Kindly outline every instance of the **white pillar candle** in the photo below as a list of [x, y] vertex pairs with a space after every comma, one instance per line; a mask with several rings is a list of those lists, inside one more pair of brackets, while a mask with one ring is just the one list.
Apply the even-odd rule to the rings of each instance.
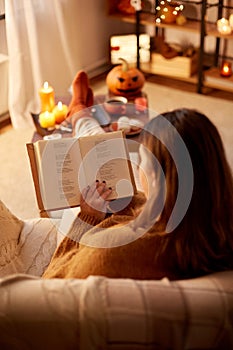
[[233, 15], [232, 13], [229, 17], [229, 24], [232, 30], [233, 28]]
[[232, 31], [228, 20], [224, 18], [222, 18], [217, 21], [217, 28], [219, 32], [219, 33], [224, 34], [230, 34], [231, 32]]

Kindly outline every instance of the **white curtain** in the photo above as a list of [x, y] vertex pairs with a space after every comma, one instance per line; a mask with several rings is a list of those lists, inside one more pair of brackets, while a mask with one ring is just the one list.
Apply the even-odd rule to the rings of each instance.
[[54, 89], [56, 95], [68, 95], [68, 90], [72, 80], [77, 70], [83, 68], [78, 56], [78, 43], [81, 39], [82, 34], [79, 28], [79, 0], [5, 0], [6, 27], [9, 61], [9, 110], [11, 117], [13, 127], [17, 128], [33, 126], [31, 112], [36, 113], [40, 112], [40, 104], [38, 90], [42, 86], [44, 81], [48, 81]]

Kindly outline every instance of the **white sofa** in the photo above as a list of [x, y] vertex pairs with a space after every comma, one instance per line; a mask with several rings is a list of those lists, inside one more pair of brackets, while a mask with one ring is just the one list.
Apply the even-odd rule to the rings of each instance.
[[4, 235], [4, 224], [0, 224], [0, 350], [57, 349], [82, 349], [86, 350], [97, 349], [127, 350], [160, 349], [215, 349], [228, 350], [233, 349], [233, 271], [218, 273], [201, 278], [172, 282], [165, 278], [160, 281], [141, 281], [126, 279], [112, 279], [96, 276], [91, 276], [85, 280], [72, 279], [68, 280], [58, 279], [44, 280], [40, 278], [62, 236], [56, 228], [61, 227], [61, 221], [39, 218], [31, 220], [26, 220], [10, 231], [10, 239]]

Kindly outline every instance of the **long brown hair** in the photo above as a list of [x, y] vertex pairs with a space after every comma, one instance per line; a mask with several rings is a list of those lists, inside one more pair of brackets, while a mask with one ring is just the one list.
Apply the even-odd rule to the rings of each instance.
[[[153, 228], [158, 233], [158, 248], [155, 255], [157, 263], [166, 264], [166, 269], [181, 277], [186, 278], [223, 270], [233, 269], [233, 183], [232, 172], [227, 161], [221, 138], [217, 129], [207, 117], [198, 111], [190, 109], [179, 109], [161, 114], [161, 116], [151, 120], [142, 134], [142, 142], [154, 155], [160, 164], [165, 175], [166, 187], [166, 195], [164, 208], [159, 219]], [[166, 233], [166, 226], [175, 204], [179, 186], [186, 186], [185, 176], [180, 185], [175, 162], [166, 146], [168, 142], [174, 148], [176, 133], [170, 133], [164, 128], [160, 128], [160, 118], [167, 119], [178, 132], [187, 148], [193, 166], [193, 183], [192, 196], [187, 210], [180, 224], [170, 233]], [[158, 135], [158, 128], [162, 137], [158, 139], [154, 134]], [[178, 156], [179, 150], [175, 150]]]

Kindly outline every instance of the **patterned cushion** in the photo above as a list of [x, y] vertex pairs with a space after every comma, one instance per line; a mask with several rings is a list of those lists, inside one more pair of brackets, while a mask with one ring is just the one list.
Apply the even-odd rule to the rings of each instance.
[[9, 209], [0, 200], [0, 277], [2, 277], [17, 273], [23, 273], [37, 276], [41, 276], [48, 265], [59, 241], [65, 236], [58, 230], [60, 220], [56, 219], [36, 218], [35, 219], [21, 220], [11, 213]]
[[60, 239], [60, 235], [58, 227], [60, 221], [55, 219], [43, 218], [32, 219], [24, 220], [22, 229], [20, 235], [18, 234], [15, 240], [11, 240], [9, 246], [14, 248], [10, 249], [3, 248], [4, 253], [0, 265], [0, 277], [2, 277], [18, 273], [30, 274], [36, 276], [41, 276], [48, 265]]
[[25, 220], [20, 240], [20, 260], [17, 266], [17, 272], [29, 274], [36, 276], [41, 276], [47, 267], [58, 244], [60, 233], [58, 228], [59, 226], [60, 220], [56, 219], [42, 218], [36, 218], [34, 219]]
[[9, 209], [6, 207], [2, 201], [0, 201], [0, 268], [8, 264], [17, 257], [18, 253], [18, 244], [20, 236], [21, 231], [23, 227], [23, 221], [19, 219], [11, 213]]

